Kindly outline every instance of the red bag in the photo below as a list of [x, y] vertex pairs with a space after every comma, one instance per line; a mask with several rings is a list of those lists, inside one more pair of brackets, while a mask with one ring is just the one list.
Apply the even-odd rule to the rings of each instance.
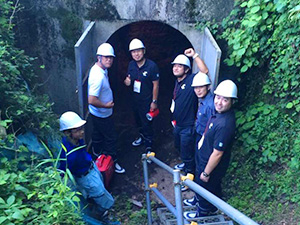
[[110, 155], [106, 155], [102, 154], [96, 160], [96, 165], [100, 172], [101, 172], [104, 179], [104, 184], [106, 188], [107, 189], [114, 173], [114, 162], [111, 156]]

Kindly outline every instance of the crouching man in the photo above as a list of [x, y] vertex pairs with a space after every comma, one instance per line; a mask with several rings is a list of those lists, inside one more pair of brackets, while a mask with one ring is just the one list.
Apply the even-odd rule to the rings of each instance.
[[68, 168], [74, 177], [79, 190], [82, 194], [84, 198], [88, 198], [92, 199], [95, 203], [98, 210], [97, 214], [101, 216], [107, 213], [105, 212], [113, 206], [114, 200], [110, 193], [105, 189], [102, 176], [100, 172], [93, 161], [91, 156], [86, 150], [86, 146], [83, 139], [84, 133], [83, 125], [87, 122], [81, 119], [76, 113], [69, 111], [61, 115], [60, 120], [60, 131], [64, 131], [63, 132], [65, 136], [62, 139], [62, 150], [60, 156], [61, 159], [67, 159], [65, 160], [61, 160], [59, 169], [66, 171], [66, 168]]
[[[204, 132], [201, 139], [198, 144], [198, 149], [196, 153], [196, 165], [195, 182], [197, 183], [215, 195], [221, 198], [222, 197], [221, 182], [222, 178], [224, 177], [230, 161], [231, 149], [235, 134], [236, 123], [235, 114], [232, 108], [233, 103], [237, 96], [237, 86], [230, 80], [225, 80], [219, 84], [214, 93], [215, 95], [214, 100], [215, 112], [208, 121]], [[218, 210], [216, 207], [197, 194], [196, 196], [197, 202], [197, 213], [190, 212], [186, 212], [184, 216], [189, 219], [205, 216], [212, 215]]]

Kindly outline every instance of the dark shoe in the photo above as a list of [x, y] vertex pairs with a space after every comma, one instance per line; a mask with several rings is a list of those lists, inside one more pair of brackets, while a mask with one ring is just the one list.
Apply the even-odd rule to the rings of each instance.
[[183, 213], [184, 217], [187, 219], [193, 219], [201, 217], [212, 216], [217, 214], [218, 210], [214, 211], [206, 211], [208, 212], [200, 211], [202, 212], [196, 211], [188, 211]]
[[184, 205], [189, 206], [195, 206], [197, 202], [195, 195], [193, 198], [189, 199], [187, 199], [183, 200]]
[[115, 172], [120, 174], [125, 173], [125, 169], [121, 167], [118, 163], [115, 163]]
[[180, 170], [183, 170], [185, 165], [185, 163], [181, 163], [176, 165], [175, 164], [174, 169]]
[[181, 191], [183, 192], [188, 190], [189, 188], [187, 186], [183, 185], [181, 185]]
[[135, 141], [132, 142], [132, 146], [136, 147], [141, 145], [141, 143], [142, 145], [144, 141], [143, 141], [142, 137], [137, 138]]

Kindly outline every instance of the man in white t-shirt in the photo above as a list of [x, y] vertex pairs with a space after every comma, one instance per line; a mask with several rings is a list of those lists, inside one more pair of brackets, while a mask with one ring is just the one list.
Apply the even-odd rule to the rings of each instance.
[[116, 147], [117, 139], [117, 135], [112, 117], [114, 103], [113, 100], [113, 94], [109, 84], [108, 73], [107, 69], [111, 67], [115, 56], [113, 47], [108, 43], [103, 43], [98, 47], [97, 54], [97, 61], [91, 69], [89, 74], [88, 83], [88, 95], [89, 111], [91, 115], [93, 124], [92, 143], [93, 151], [96, 155], [103, 154], [111, 155], [115, 163], [115, 172], [120, 173], [124, 173], [125, 169], [120, 166], [117, 161]]

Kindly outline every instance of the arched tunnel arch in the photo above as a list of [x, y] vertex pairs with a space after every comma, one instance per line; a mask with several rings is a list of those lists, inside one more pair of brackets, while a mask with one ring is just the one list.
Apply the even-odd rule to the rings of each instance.
[[[80, 114], [89, 120], [86, 126], [86, 142], [90, 141], [92, 125], [88, 116], [87, 93], [87, 83], [89, 70], [95, 61], [95, 54], [98, 46], [105, 42], [111, 43], [115, 50], [116, 57], [112, 66], [109, 70], [109, 77], [114, 96], [115, 103], [113, 116], [118, 134], [118, 141], [119, 163], [126, 168], [126, 177], [138, 177], [142, 170], [140, 162], [142, 153], [144, 153], [144, 147], [132, 147], [131, 144], [138, 134], [138, 130], [135, 124], [132, 107], [131, 91], [129, 87], [125, 86], [123, 82], [127, 74], [127, 68], [131, 58], [128, 48], [130, 41], [134, 38], [138, 38], [142, 40], [146, 47], [146, 57], [156, 62], [160, 71], [160, 87], [158, 103], [160, 113], [157, 118], [153, 120], [154, 130], [154, 137], [153, 150], [158, 158], [166, 162], [176, 159], [177, 152], [174, 150], [171, 120], [170, 105], [173, 93], [175, 77], [173, 75], [171, 62], [178, 54], [183, 53], [186, 48], [193, 47], [208, 66], [213, 83], [217, 82], [219, 64], [221, 52], [208, 29], [201, 31], [197, 30], [189, 24], [178, 22], [171, 24], [155, 21], [130, 21], [123, 20], [119, 21], [99, 21], [90, 23], [75, 46], [76, 66], [78, 90], [79, 108]], [[122, 189], [122, 185], [126, 186], [127, 191], [134, 193], [137, 189], [131, 186], [126, 182], [119, 181], [115, 188]], [[193, 66], [194, 72], [197, 71], [195, 64]]]
[[[134, 38], [138, 38], [142, 40], [146, 47], [146, 57], [157, 63], [160, 73], [160, 80], [159, 103], [160, 115], [156, 120], [155, 126], [156, 134], [170, 126], [171, 116], [169, 112], [175, 78], [172, 73], [172, 69], [171, 62], [178, 54], [183, 53], [186, 48], [192, 47], [192, 45], [185, 35], [171, 26], [161, 22], [153, 21], [141, 21], [139, 22], [134, 22], [122, 27], [112, 34], [107, 41], [107, 42], [111, 43], [115, 50], [116, 57], [113, 65], [109, 72], [110, 81], [114, 93], [115, 109], [115, 118], [124, 122], [124, 115], [128, 115], [132, 114], [131, 109], [131, 90], [124, 85], [123, 81], [127, 75], [127, 69], [131, 56], [128, 50], [129, 43]], [[126, 121], [129, 123], [134, 123], [132, 116], [126, 116]]]
[[[122, 20], [120, 21], [99, 21], [90, 23], [75, 46], [76, 65], [78, 89], [79, 109], [81, 115], [88, 119], [86, 130], [86, 141], [90, 141], [92, 124], [89, 121], [87, 99], [87, 84], [88, 72], [95, 61], [95, 54], [98, 46], [105, 42], [109, 42], [114, 47], [116, 56], [112, 68], [109, 69], [109, 77], [114, 96], [115, 103], [113, 116], [118, 134], [118, 148], [120, 163], [126, 168], [129, 177], [136, 175], [137, 169], [141, 171], [140, 164], [141, 154], [144, 153], [144, 147], [133, 148], [130, 143], [138, 136], [138, 129], [135, 124], [132, 107], [131, 91], [129, 87], [125, 86], [123, 82], [127, 74], [127, 68], [131, 58], [128, 48], [130, 41], [134, 38], [138, 38], [142, 40], [146, 47], [146, 57], [156, 62], [160, 71], [160, 87], [158, 105], [160, 112], [158, 116], [153, 122], [155, 132], [154, 137], [153, 150], [158, 158], [166, 162], [170, 159], [176, 159], [176, 151], [174, 150], [170, 108], [175, 79], [173, 75], [171, 62], [177, 55], [183, 53], [186, 48], [193, 47], [208, 66], [213, 83], [217, 82], [219, 64], [221, 52], [211, 34], [207, 28], [202, 31], [197, 30], [189, 24], [178, 22], [172, 24], [168, 24], [157, 21], [130, 21]], [[193, 66], [194, 72], [198, 70], [194, 64]]]

